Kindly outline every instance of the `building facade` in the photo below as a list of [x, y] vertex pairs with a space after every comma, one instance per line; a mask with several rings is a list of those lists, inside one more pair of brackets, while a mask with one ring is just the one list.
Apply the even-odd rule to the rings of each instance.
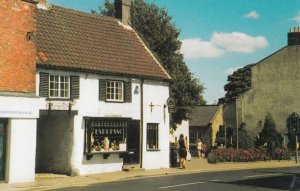
[[216, 140], [216, 135], [220, 128], [220, 127], [224, 125], [223, 118], [223, 105], [207, 105], [203, 106], [198, 106], [193, 109], [191, 115], [190, 114], [189, 128], [189, 132], [190, 146], [192, 150], [196, 150], [196, 146], [199, 139], [201, 139], [204, 144], [206, 144], [208, 148], [214, 144]]
[[228, 121], [228, 123], [232, 123], [234, 127], [238, 126], [243, 122], [245, 122], [249, 130], [254, 136], [262, 130], [265, 117], [267, 113], [271, 113], [271, 114], [276, 124], [277, 129], [280, 133], [285, 134], [287, 126], [286, 121], [290, 114], [294, 112], [300, 113], [299, 112], [300, 103], [298, 98], [300, 93], [298, 88], [300, 80], [299, 74], [300, 70], [300, 54], [299, 41], [300, 32], [299, 28], [293, 28], [288, 34], [288, 45], [268, 56], [251, 67], [251, 89], [239, 96], [235, 102], [226, 105], [224, 111], [224, 121]]
[[141, 168], [148, 169], [169, 167], [169, 134], [169, 117], [167, 103], [170, 77], [138, 35], [128, 24], [128, 18], [130, 1], [117, 1], [117, 5], [121, 6], [123, 23], [117, 19], [85, 13], [48, 4], [44, 1], [28, 0], [2, 0], [0, 4], [0, 10], [2, 37], [0, 41], [2, 50], [0, 54], [1, 73], [3, 77], [0, 82], [0, 150], [2, 154], [0, 158], [0, 178], [10, 183], [34, 181], [35, 173], [40, 172], [58, 173], [74, 175], [119, 171], [128, 168]]

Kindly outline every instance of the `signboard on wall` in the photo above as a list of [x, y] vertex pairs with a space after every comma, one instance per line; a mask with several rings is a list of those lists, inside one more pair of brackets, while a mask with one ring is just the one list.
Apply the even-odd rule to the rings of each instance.
[[38, 118], [39, 116], [38, 99], [34, 98], [30, 98], [10, 97], [1, 97], [0, 104], [1, 105], [0, 110], [0, 117], [3, 118]]
[[169, 98], [167, 101], [167, 104], [169, 113], [174, 113], [175, 109], [175, 100], [173, 98]]
[[111, 139], [119, 139], [124, 137], [125, 132], [123, 127], [108, 127], [110, 128], [104, 127], [98, 127], [93, 129], [94, 137], [94, 139], [98, 139], [99, 140], [104, 138], [105, 137], [109, 137]]

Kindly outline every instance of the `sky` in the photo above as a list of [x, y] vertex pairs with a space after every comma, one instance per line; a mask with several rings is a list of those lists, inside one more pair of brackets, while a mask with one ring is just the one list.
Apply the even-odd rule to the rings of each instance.
[[[217, 103], [218, 99], [225, 95], [224, 86], [227, 82], [227, 77], [235, 70], [249, 64], [256, 63], [278, 50], [287, 45], [287, 33], [291, 28], [300, 26], [300, 0], [146, 0], [147, 2], [156, 4], [160, 7], [165, 9], [172, 18], [172, 22], [180, 32], [180, 39], [182, 42], [181, 53], [183, 53], [185, 61], [191, 72], [205, 86], [204, 97], [208, 104], [213, 104]], [[48, 3], [86, 12], [93, 10], [98, 10], [99, 5], [103, 5], [104, 0], [48, 0]]]

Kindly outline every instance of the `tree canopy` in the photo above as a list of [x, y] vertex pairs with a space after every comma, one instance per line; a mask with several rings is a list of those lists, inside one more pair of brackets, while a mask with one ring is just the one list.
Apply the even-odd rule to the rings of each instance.
[[[186, 120], [193, 107], [206, 104], [206, 102], [203, 97], [204, 87], [197, 78], [193, 77], [193, 74], [191, 73], [183, 59], [183, 55], [180, 53], [181, 43], [179, 36], [180, 32], [171, 21], [172, 19], [164, 8], [160, 8], [153, 3], [149, 4], [142, 0], [133, 0], [131, 6], [131, 25], [149, 47], [172, 78], [170, 85], [170, 97], [175, 98], [175, 111], [172, 115], [172, 123], [180, 124], [182, 120]], [[104, 4], [99, 9], [98, 14], [108, 16], [114, 16], [115, 14], [114, 4], [108, 0], [106, 0]], [[97, 13], [97, 11], [93, 11], [91, 12]]]
[[269, 144], [272, 142], [274, 142], [276, 147], [281, 146], [283, 141], [283, 139], [280, 133], [277, 132], [276, 125], [270, 113], [266, 113], [268, 114], [265, 117], [265, 119], [262, 131], [259, 133], [259, 137], [257, 137], [255, 145], [257, 146], [261, 146], [265, 144], [265, 143]]
[[250, 89], [251, 87], [251, 67], [255, 64], [249, 64], [242, 68], [237, 69], [232, 75], [229, 75], [227, 80], [228, 82], [224, 87], [225, 92], [226, 90], [225, 98], [220, 98], [223, 99], [223, 102], [229, 103], [235, 100], [235, 99], [238, 95], [243, 93]]

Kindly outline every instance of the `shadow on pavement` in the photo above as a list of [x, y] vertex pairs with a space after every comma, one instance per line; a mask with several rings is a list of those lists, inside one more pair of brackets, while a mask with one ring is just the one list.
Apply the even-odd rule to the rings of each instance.
[[250, 178], [243, 180], [228, 182], [218, 182], [221, 183], [228, 184], [232, 184], [244, 186], [257, 187], [268, 188], [272, 189], [287, 190], [300, 190], [300, 174], [287, 174], [285, 175], [268, 177], [254, 178]]

